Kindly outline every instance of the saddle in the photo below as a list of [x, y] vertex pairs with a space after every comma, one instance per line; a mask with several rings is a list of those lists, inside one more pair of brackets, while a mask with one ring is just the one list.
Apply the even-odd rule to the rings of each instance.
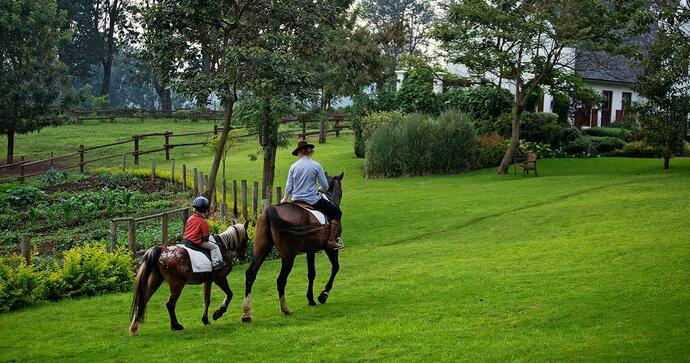
[[[195, 251], [203, 253], [208, 259], [211, 262], [211, 258], [210, 251], [201, 247], [194, 243], [188, 240], [183, 240], [183, 243], [184, 247], [188, 248]], [[219, 246], [220, 248], [220, 245], [215, 241], [219, 240], [219, 239], [218, 235], [214, 235], [209, 238], [209, 242], [213, 243]]]
[[293, 200], [292, 203], [299, 206], [303, 208], [314, 216], [321, 226], [322, 225], [328, 225], [330, 221], [329, 220], [325, 214], [315, 209], [309, 204], [303, 201], [299, 200]]

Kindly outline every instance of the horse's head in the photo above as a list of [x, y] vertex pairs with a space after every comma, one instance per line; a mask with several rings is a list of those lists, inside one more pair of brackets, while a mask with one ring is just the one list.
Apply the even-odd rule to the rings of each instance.
[[342, 174], [334, 176], [330, 176], [326, 173], [327, 178], [329, 186], [327, 193], [334, 203], [339, 206], [341, 202], [342, 198], [342, 181], [344, 177], [344, 172], [340, 172]]
[[228, 250], [235, 251], [237, 257], [240, 261], [246, 259], [248, 242], [249, 238], [248, 233], [248, 222], [245, 222], [245, 224], [239, 223], [229, 226], [227, 230], [218, 235], [222, 240]]

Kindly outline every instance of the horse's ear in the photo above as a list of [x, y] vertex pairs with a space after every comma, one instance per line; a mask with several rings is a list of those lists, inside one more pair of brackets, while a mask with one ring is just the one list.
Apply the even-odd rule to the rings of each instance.
[[344, 177], [344, 172], [340, 172], [342, 173], [338, 176], [337, 175], [337, 179], [341, 180], [341, 182]]

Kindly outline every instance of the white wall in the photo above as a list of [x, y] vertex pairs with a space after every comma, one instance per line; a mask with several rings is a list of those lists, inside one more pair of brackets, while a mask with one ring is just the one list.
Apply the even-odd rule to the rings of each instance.
[[[612, 93], [611, 115], [610, 119], [612, 123], [616, 121], [616, 110], [622, 110], [622, 96], [623, 92], [630, 92], [632, 95], [632, 102], [637, 102], [641, 97], [635, 92], [632, 89], [629, 85], [614, 83], [591, 81], [586, 81], [584, 82], [596, 92], [596, 93], [601, 94], [605, 91], [611, 91]], [[544, 112], [552, 112], [552, 108], [551, 105], [553, 97], [546, 91], [544, 98]], [[598, 126], [601, 126], [601, 121], [602, 117], [601, 110], [599, 110], [598, 117]], [[575, 121], [572, 118], [571, 123]]]

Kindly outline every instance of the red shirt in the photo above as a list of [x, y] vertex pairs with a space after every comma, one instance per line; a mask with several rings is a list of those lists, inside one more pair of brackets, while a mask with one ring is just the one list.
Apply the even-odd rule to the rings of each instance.
[[200, 244], [208, 240], [209, 236], [209, 225], [206, 219], [202, 215], [194, 214], [188, 218], [183, 236], [183, 238], [192, 242], [196, 244]]

